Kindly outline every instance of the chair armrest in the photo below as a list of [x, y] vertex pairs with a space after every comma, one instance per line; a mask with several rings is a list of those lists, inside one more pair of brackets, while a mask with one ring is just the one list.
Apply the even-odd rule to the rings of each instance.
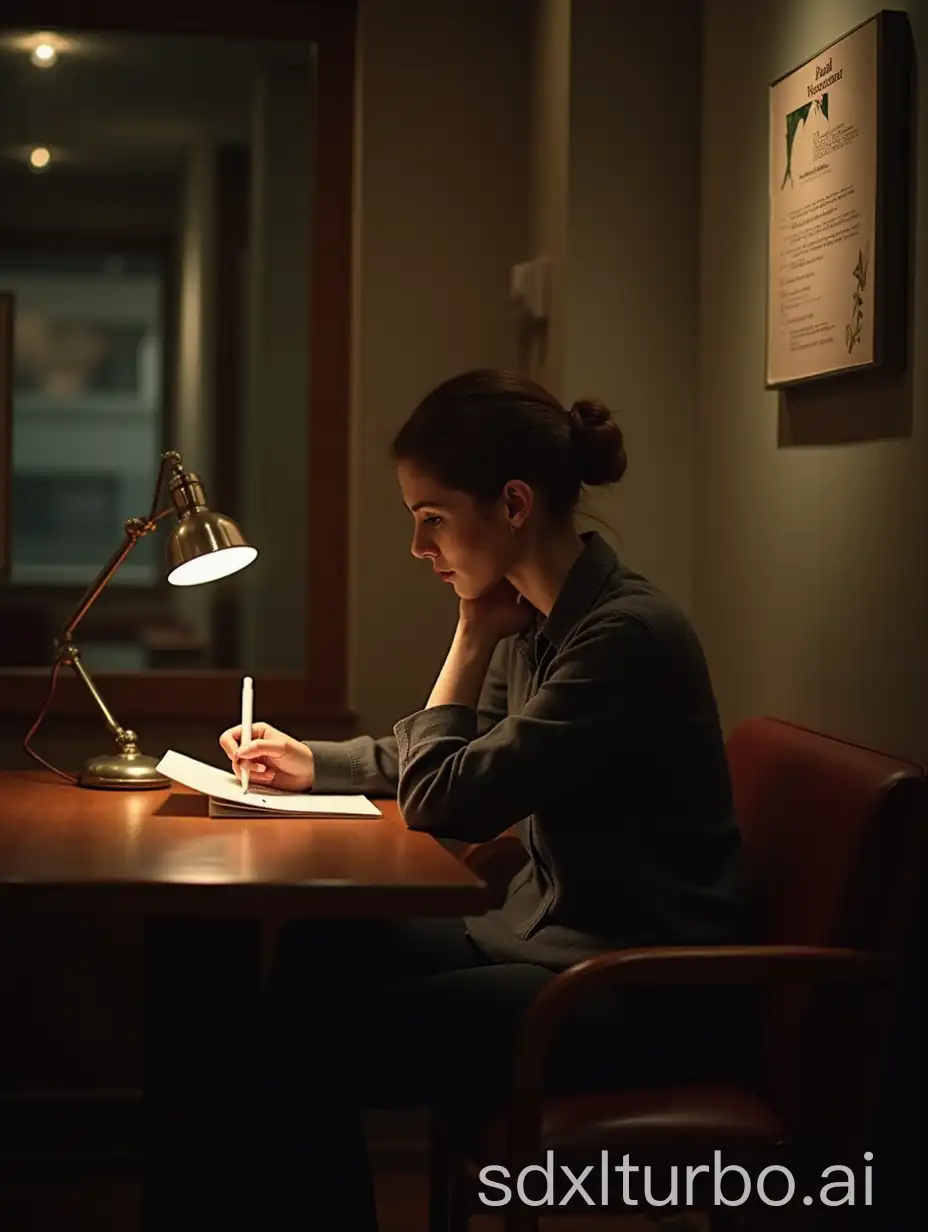
[[832, 981], [883, 982], [894, 978], [897, 968], [895, 963], [867, 951], [799, 945], [742, 945], [738, 946], [644, 947], [618, 950], [578, 963], [557, 975], [536, 999], [535, 1005], [546, 999], [558, 1001], [609, 985], [671, 984], [744, 984], [765, 985], [775, 983]]
[[784, 984], [844, 982], [862, 984], [892, 983], [900, 974], [897, 962], [873, 953], [851, 949], [788, 945], [696, 947], [645, 947], [615, 951], [579, 963], [555, 976], [532, 1001], [522, 1019], [514, 1053], [509, 1112], [509, 1142], [512, 1153], [531, 1162], [538, 1147], [544, 1103], [544, 1084], [549, 1043], [558, 1024], [581, 1003], [609, 986], [749, 985], [767, 987]]
[[581, 1002], [607, 987], [622, 985], [742, 985], [769, 986], [780, 984], [841, 982], [864, 983], [888, 983], [897, 977], [899, 964], [881, 956], [860, 950], [796, 945], [751, 945], [743, 946], [677, 947], [644, 947], [619, 950], [581, 962], [558, 974], [536, 997], [527, 1010], [522, 1027], [523, 1042], [533, 1044], [544, 1035], [546, 1041], [555, 1025]]

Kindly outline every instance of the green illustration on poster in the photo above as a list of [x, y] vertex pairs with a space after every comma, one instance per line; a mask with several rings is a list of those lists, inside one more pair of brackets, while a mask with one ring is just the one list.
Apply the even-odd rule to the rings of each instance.
[[852, 320], [846, 327], [846, 340], [849, 353], [853, 352], [854, 346], [860, 342], [863, 317], [863, 292], [866, 286], [867, 277], [868, 254], [863, 250], [859, 250], [857, 263], [853, 272], [855, 283], [853, 298]]
[[804, 125], [813, 109], [823, 115], [826, 121], [829, 117], [828, 106], [828, 92], [792, 111], [786, 115], [786, 167], [781, 189], [785, 188], [787, 181], [792, 182], [792, 172], [791, 167], [793, 147], [800, 125]]

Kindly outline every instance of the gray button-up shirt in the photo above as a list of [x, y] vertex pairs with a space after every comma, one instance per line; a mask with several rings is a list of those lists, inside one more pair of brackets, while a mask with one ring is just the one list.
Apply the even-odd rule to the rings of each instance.
[[467, 921], [473, 940], [494, 959], [531, 961], [559, 969], [606, 950], [625, 946], [732, 943], [745, 940], [742, 898], [741, 847], [718, 713], [702, 648], [684, 613], [645, 578], [626, 567], [596, 532], [584, 534], [584, 546], [546, 621], [539, 615], [526, 633], [499, 642], [476, 710], [455, 703], [422, 710], [397, 723], [392, 738], [310, 743], [315, 755], [318, 790], [397, 794], [407, 825], [440, 837], [482, 842], [516, 825], [529, 859], [511, 883], [504, 906]]

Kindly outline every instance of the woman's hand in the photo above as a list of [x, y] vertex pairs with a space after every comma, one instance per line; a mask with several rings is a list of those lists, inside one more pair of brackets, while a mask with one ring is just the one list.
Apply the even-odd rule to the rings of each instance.
[[242, 730], [240, 725], [229, 729], [222, 734], [219, 743], [232, 762], [233, 773], [240, 779], [242, 763], [247, 763], [249, 771], [249, 785], [258, 784], [296, 792], [306, 792], [314, 785], [314, 756], [308, 746], [264, 722], [255, 722], [252, 726], [252, 739], [247, 745], [241, 745]]
[[525, 601], [519, 602], [519, 593], [507, 579], [503, 578], [476, 599], [461, 599], [459, 613], [459, 624], [467, 635], [496, 642], [507, 636], [520, 632], [530, 623], [534, 613], [532, 606]]

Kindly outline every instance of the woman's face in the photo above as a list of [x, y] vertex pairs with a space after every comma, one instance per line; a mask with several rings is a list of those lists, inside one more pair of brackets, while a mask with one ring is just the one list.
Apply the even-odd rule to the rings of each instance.
[[415, 557], [429, 561], [437, 574], [453, 587], [459, 598], [472, 599], [482, 594], [509, 572], [515, 557], [515, 545], [504, 499], [490, 506], [477, 503], [469, 494], [446, 488], [407, 462], [398, 463], [398, 477], [404, 502], [415, 520], [411, 550]]

